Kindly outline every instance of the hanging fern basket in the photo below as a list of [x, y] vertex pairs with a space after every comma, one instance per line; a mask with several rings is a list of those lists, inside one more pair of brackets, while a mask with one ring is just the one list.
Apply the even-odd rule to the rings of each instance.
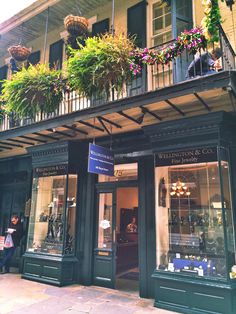
[[8, 48], [8, 51], [12, 57], [13, 58], [17, 61], [21, 62], [26, 61], [29, 56], [31, 52], [29, 48], [19, 45], [15, 46], [12, 46]]
[[88, 31], [88, 20], [84, 17], [69, 15], [65, 17], [64, 22], [64, 26], [67, 31], [73, 36], [80, 36], [86, 34]]

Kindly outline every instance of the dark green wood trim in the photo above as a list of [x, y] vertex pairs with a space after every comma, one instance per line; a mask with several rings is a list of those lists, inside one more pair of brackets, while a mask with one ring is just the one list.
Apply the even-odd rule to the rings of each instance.
[[149, 157], [143, 158], [138, 162], [139, 187], [139, 205], [138, 209], [139, 229], [139, 256], [140, 278], [140, 297], [154, 297], [154, 288], [153, 281], [151, 277], [152, 273], [156, 266], [156, 249], [155, 222], [155, 196], [154, 173], [154, 161], [153, 156]]
[[50, 284], [58, 286], [62, 286], [75, 283], [75, 273], [78, 266], [78, 258], [71, 256], [65, 256], [47, 255], [31, 253], [26, 252], [23, 257], [23, 271], [22, 278], [33, 280]]
[[149, 139], [154, 152], [161, 152], [178, 150], [200, 146], [200, 147], [212, 145], [216, 146], [221, 145], [228, 145], [234, 140], [233, 135], [236, 128], [235, 115], [221, 111], [207, 114], [189, 118], [185, 118], [172, 122], [162, 122], [156, 125], [148, 126], [143, 128], [144, 132]]
[[93, 251], [94, 239], [95, 209], [95, 187], [96, 175], [87, 173], [87, 167], [82, 169], [79, 175], [78, 200], [78, 229], [77, 237], [78, 241], [77, 250], [78, 257], [80, 261], [78, 270], [79, 276], [78, 278], [79, 282], [85, 285], [92, 285], [93, 269]]
[[205, 280], [185, 275], [172, 273], [170, 274], [155, 271], [152, 277], [153, 277], [155, 286], [155, 300], [154, 304], [156, 307], [174, 311], [181, 313], [192, 314], [198, 314], [202, 313], [209, 314], [236, 314], [236, 300], [235, 302], [236, 285], [234, 282], [228, 283], [222, 280], [220, 283], [218, 279]]

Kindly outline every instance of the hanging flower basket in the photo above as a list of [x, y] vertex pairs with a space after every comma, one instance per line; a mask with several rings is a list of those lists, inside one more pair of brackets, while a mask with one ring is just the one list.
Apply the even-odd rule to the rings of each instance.
[[84, 17], [69, 15], [65, 17], [64, 21], [64, 25], [65, 29], [72, 35], [75, 36], [80, 36], [87, 33], [88, 31], [88, 20]]
[[20, 61], [21, 62], [27, 60], [31, 52], [29, 48], [19, 45], [15, 46], [12, 46], [8, 48], [8, 50], [10, 54], [16, 61]]

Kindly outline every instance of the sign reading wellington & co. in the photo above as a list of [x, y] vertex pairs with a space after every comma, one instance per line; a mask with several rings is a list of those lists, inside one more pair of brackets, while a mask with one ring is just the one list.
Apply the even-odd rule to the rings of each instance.
[[88, 167], [88, 172], [92, 173], [108, 175], [109, 176], [114, 176], [114, 153], [110, 150], [100, 146], [90, 143], [89, 146]]
[[34, 177], [46, 177], [50, 176], [63, 175], [67, 173], [68, 171], [68, 165], [66, 164], [60, 164], [62, 165], [51, 166], [43, 167], [39, 167], [34, 169]]
[[204, 147], [206, 148], [201, 148], [186, 150], [182, 151], [172, 152], [157, 153], [155, 157], [156, 157], [156, 165], [157, 167], [164, 166], [179, 165], [186, 164], [199, 163], [204, 162], [217, 161], [217, 148], [215, 147]]

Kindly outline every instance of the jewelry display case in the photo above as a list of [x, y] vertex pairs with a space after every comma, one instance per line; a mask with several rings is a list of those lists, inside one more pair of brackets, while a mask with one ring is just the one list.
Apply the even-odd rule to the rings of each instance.
[[77, 182], [77, 175], [67, 174], [67, 165], [61, 165], [57, 166], [54, 166], [35, 169], [34, 174], [32, 192], [32, 201], [27, 246], [27, 251], [40, 253], [61, 255], [66, 254], [72, 254], [74, 251], [75, 227], [76, 190]]
[[[204, 277], [210, 277], [227, 278], [227, 276], [234, 277], [231, 270], [235, 263], [234, 234], [232, 219], [231, 200], [229, 180], [229, 167], [224, 150], [220, 151], [225, 160], [221, 160], [220, 165], [218, 160], [213, 160], [216, 155], [216, 151], [212, 148], [203, 150], [209, 152], [209, 161], [203, 161], [199, 156], [204, 151], [198, 150], [190, 152], [182, 152], [183, 157], [191, 154], [192, 158], [186, 158], [187, 163], [171, 165], [167, 165], [156, 168], [156, 179], [158, 183], [158, 200], [157, 223], [158, 228], [157, 249], [157, 269], [162, 271], [180, 273]], [[194, 163], [190, 163], [191, 160], [198, 161]], [[198, 159], [192, 155], [196, 154]]]

